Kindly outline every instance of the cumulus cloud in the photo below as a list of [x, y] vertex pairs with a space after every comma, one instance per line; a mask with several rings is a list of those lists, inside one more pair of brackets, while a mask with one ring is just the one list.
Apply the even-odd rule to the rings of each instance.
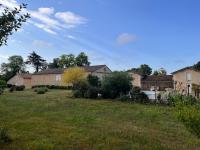
[[50, 15], [54, 13], [54, 8], [40, 8], [38, 9], [39, 13], [43, 14]]
[[[61, 12], [55, 12], [54, 8], [52, 7], [42, 7], [35, 10], [30, 10], [24, 9], [23, 11], [24, 13], [27, 12], [31, 14], [31, 20], [29, 20], [29, 23], [43, 30], [48, 33], [56, 35], [57, 34], [57, 30], [62, 30], [67, 29], [74, 28], [78, 26], [87, 22], [87, 19], [74, 13], [69, 11]], [[7, 7], [11, 9], [12, 9], [19, 6], [19, 3], [15, 0], [0, 0], [0, 5], [1, 3], [3, 7]]]
[[16, 7], [17, 9], [19, 6], [16, 0], [0, 0], [0, 5], [1, 3], [3, 7], [6, 7], [12, 9]]
[[122, 45], [124, 45], [135, 41], [139, 38], [135, 35], [134, 35], [127, 33], [123, 33], [119, 35], [116, 40], [117, 44]]
[[59, 19], [63, 22], [64, 22], [67, 28], [72, 28], [77, 26], [78, 25], [86, 23], [87, 20], [84, 18], [80, 16], [68, 11], [69, 12], [59, 12], [55, 14], [55, 17]]
[[51, 47], [53, 45], [50, 43], [45, 41], [39, 40], [34, 40], [32, 43], [32, 45], [39, 47]]

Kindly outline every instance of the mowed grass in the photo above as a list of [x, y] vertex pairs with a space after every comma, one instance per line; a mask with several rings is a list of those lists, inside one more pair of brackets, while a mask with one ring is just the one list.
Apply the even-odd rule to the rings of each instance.
[[3, 126], [7, 128], [12, 138], [12, 143], [6, 145], [0, 144], [0, 150], [80, 150], [84, 150], [88, 149], [93, 150], [99, 149], [106, 150], [116, 150], [120, 149], [125, 150], [133, 149], [144, 150], [153, 150], [178, 149], [189, 150], [200, 149], [200, 140], [188, 132], [181, 123], [178, 122], [172, 108], [160, 106], [133, 104], [104, 100], [71, 99], [67, 97], [68, 93], [67, 91], [57, 90], [50, 91], [44, 95], [38, 95], [31, 90], [27, 91], [10, 93], [7, 92], [0, 96], [0, 126]]

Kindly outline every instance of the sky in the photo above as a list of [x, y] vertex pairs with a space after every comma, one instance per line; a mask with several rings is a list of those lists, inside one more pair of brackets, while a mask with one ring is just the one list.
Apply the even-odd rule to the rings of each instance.
[[200, 58], [200, 0], [0, 0], [0, 3], [10, 8], [22, 3], [28, 4], [27, 9], [23, 11], [31, 13], [31, 18], [28, 22], [24, 24], [21, 30], [9, 37], [8, 45], [0, 47], [0, 63], [5, 62], [10, 55], [22, 55], [25, 59], [32, 51], [36, 52], [48, 61], [52, 61], [53, 58], [58, 57], [63, 54], [68, 54], [72, 53], [76, 55], [83, 51], [87, 54], [92, 65], [96, 65], [105, 64], [113, 70], [126, 70], [131, 68], [140, 66], [140, 64], [149, 64], [154, 70], [162, 67], [166, 69], [169, 73], [186, 66], [194, 65]]

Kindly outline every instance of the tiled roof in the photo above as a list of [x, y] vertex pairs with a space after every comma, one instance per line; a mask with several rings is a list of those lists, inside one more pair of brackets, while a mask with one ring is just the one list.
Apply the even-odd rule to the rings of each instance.
[[[68, 70], [66, 69], [59, 68], [57, 69], [47, 69], [43, 71], [36, 73], [34, 73], [34, 75], [38, 75], [49, 74], [61, 74], [65, 71], [63, 70]], [[95, 72], [95, 71], [100, 69], [106, 66], [107, 65], [97, 65], [93, 66], [86, 66], [82, 67], [87, 71], [85, 72]]]
[[65, 69], [59, 68], [55, 69], [48, 69], [35, 73], [34, 74], [34, 75], [38, 75], [49, 74], [61, 74], [65, 71], [63, 70]]
[[88, 72], [95, 72], [95, 71], [100, 69], [107, 66], [105, 65], [98, 65], [94, 66], [85, 66], [84, 69]]
[[142, 79], [142, 81], [172, 81], [173, 77], [172, 75], [162, 75], [158, 76], [152, 75], [151, 76], [147, 76]]
[[191, 66], [187, 67], [186, 67], [173, 72], [170, 74], [175, 74], [182, 71], [189, 69], [193, 69], [193, 67]]

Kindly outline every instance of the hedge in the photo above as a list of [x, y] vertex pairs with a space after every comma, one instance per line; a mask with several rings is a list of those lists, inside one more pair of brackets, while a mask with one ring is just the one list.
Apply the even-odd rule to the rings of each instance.
[[50, 85], [34, 85], [36, 86], [32, 86], [32, 89], [36, 88], [47, 87], [49, 89], [57, 89], [70, 90], [72, 89], [72, 86], [64, 86]]

